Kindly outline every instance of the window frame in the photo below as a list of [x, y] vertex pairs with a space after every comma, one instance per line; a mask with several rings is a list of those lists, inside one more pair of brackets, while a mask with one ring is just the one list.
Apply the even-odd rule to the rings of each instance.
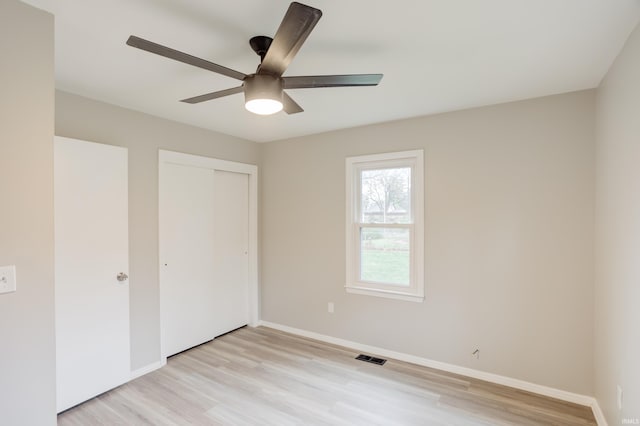
[[[345, 288], [348, 293], [369, 295], [418, 302], [424, 301], [424, 161], [424, 150], [407, 151], [348, 157], [346, 159], [346, 283]], [[410, 196], [410, 223], [402, 224], [365, 223], [361, 221], [361, 171], [366, 170], [375, 170], [399, 167], [411, 167]], [[408, 229], [410, 242], [409, 283], [408, 287], [397, 284], [364, 281], [360, 279], [361, 243], [361, 232], [362, 228], [393, 228]]]

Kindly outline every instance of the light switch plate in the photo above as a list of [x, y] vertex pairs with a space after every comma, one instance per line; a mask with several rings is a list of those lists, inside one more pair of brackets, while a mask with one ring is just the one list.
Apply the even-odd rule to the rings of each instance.
[[0, 267], [0, 294], [12, 292], [16, 291], [16, 270], [15, 265], [6, 266]]
[[621, 386], [619, 385], [617, 385], [617, 406], [619, 411], [622, 410], [623, 406], [623, 391]]

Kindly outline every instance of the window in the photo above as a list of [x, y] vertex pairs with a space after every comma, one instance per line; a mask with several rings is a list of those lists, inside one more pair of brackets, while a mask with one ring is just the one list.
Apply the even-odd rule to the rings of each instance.
[[351, 293], [365, 294], [421, 302], [424, 298], [424, 289], [423, 182], [423, 150], [401, 152], [346, 158], [346, 194], [347, 218], [346, 223], [347, 281], [346, 290]]

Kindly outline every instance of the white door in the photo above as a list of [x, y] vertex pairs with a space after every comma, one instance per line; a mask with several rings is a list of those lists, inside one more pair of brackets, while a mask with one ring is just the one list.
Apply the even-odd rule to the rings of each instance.
[[213, 218], [213, 239], [214, 249], [213, 258], [214, 280], [216, 292], [214, 303], [215, 320], [213, 329], [215, 337], [245, 325], [249, 322], [248, 291], [248, 244], [249, 238], [248, 225], [249, 221], [248, 214], [249, 202], [248, 175], [239, 173], [216, 170], [214, 176], [214, 200], [215, 208]]
[[60, 412], [128, 381], [130, 376], [129, 285], [123, 274], [128, 274], [128, 185], [127, 152], [125, 148], [56, 137], [54, 152], [55, 269], [57, 408]]
[[214, 195], [213, 171], [208, 169], [169, 164], [164, 167], [160, 201], [161, 222], [160, 227], [162, 256], [161, 297], [161, 310], [163, 333], [163, 352], [168, 356], [205, 342], [214, 338], [213, 327], [215, 316], [212, 304], [215, 297], [213, 260], [214, 256], [213, 233]]
[[249, 263], [248, 259], [249, 241], [249, 180], [247, 174], [226, 172], [200, 166], [165, 163], [161, 165], [160, 184], [160, 225], [162, 354], [166, 357], [213, 339], [217, 336], [249, 323], [249, 298], [248, 289]]

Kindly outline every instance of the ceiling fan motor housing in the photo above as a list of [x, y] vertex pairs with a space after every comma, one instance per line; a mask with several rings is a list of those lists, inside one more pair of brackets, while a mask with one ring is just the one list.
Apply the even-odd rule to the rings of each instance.
[[283, 97], [283, 83], [281, 78], [267, 74], [254, 74], [246, 77], [243, 84], [244, 86], [245, 102], [258, 99], [270, 99], [282, 103]]

